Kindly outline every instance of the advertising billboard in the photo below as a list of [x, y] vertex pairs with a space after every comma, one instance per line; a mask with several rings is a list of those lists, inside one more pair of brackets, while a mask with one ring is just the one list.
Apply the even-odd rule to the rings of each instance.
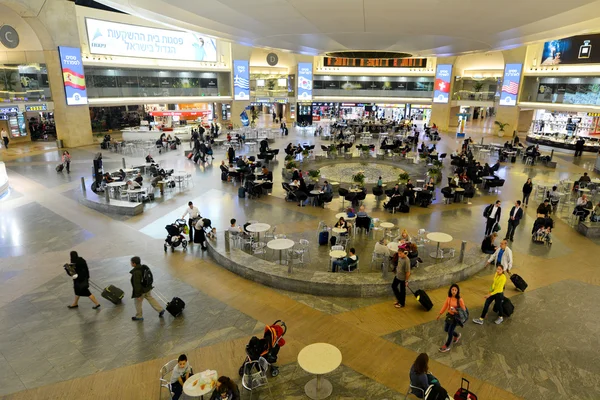
[[541, 66], [549, 66], [563, 64], [598, 63], [600, 63], [600, 34], [592, 34], [590, 35], [582, 35], [545, 42], [542, 57]]
[[96, 54], [144, 58], [215, 62], [217, 61], [216, 43], [215, 39], [189, 32], [167, 30], [119, 23], [86, 18], [87, 34], [90, 54]]
[[298, 63], [298, 100], [312, 100], [313, 76], [312, 63]]
[[451, 84], [452, 68], [452, 64], [441, 64], [436, 66], [436, 74], [434, 86], [434, 94], [433, 103], [448, 103], [449, 99], [449, 93]]
[[67, 105], [86, 105], [88, 102], [85, 79], [80, 48], [67, 47], [59, 46], [58, 48], [60, 59]]
[[517, 102], [522, 69], [522, 64], [506, 64], [505, 68], [503, 81], [500, 99], [499, 104], [505, 106], [515, 106]]
[[234, 100], [250, 100], [250, 91], [249, 68], [249, 60], [233, 60], [234, 90]]

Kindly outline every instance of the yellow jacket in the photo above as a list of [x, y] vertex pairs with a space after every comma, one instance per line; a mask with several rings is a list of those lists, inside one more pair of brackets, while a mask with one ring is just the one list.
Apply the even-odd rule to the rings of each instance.
[[495, 274], [493, 282], [490, 291], [490, 296], [503, 292], [505, 284], [506, 284], [506, 278], [505, 274], [500, 274], [502, 275]]

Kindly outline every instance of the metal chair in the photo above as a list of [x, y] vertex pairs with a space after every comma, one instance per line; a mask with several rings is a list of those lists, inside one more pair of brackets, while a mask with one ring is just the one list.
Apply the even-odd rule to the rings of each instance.
[[373, 232], [373, 239], [377, 239], [376, 233], [380, 231], [383, 235], [384, 229], [379, 226], [380, 220], [379, 218], [374, 218], [372, 219], [373, 225], [373, 227], [371, 227], [370, 231]]
[[253, 390], [263, 386], [267, 386], [271, 398], [273, 397], [267, 377], [267, 373], [269, 365], [265, 358], [261, 357], [258, 360], [246, 362], [244, 365], [242, 379], [242, 385], [245, 389], [250, 391], [250, 399], [252, 399]]
[[175, 359], [170, 361], [162, 366], [159, 372], [160, 377], [159, 378], [160, 387], [159, 390], [159, 398], [161, 398], [163, 388], [168, 389], [169, 393], [169, 398], [172, 399], [173, 395], [171, 390], [170, 375], [177, 364], [179, 360]]
[[379, 266], [381, 270], [382, 265], [383, 266], [386, 256], [385, 254], [379, 253], [375, 253], [375, 251], [372, 255], [371, 264], [371, 270], [373, 270], [373, 266], [375, 265], [375, 267]]
[[306, 254], [309, 261], [310, 263], [310, 258], [309, 241], [305, 239], [300, 239], [297, 248], [291, 249], [290, 252], [294, 256], [294, 255], [299, 257], [293, 257], [292, 256], [292, 260], [295, 259], [299, 259], [299, 263], [304, 264], [304, 255]]
[[[410, 396], [413, 398], [420, 399], [424, 399], [425, 397], [425, 390], [424, 390], [421, 388], [414, 386], [411, 384], [409, 384], [409, 387], [405, 395], [405, 399], [409, 399], [409, 395]], [[416, 389], [418, 391], [421, 393], [421, 397], [418, 396], [413, 393]]]

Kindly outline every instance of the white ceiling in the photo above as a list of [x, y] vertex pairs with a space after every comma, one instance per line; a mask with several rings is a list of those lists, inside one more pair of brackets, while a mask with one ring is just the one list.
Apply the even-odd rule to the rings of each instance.
[[406, 52], [418, 55], [447, 55], [509, 48], [536, 41], [600, 30], [600, 0], [404, 0], [96, 0], [102, 3], [137, 16], [176, 27], [195, 31], [252, 46], [274, 48], [315, 55], [330, 51], [353, 50], [381, 50]]

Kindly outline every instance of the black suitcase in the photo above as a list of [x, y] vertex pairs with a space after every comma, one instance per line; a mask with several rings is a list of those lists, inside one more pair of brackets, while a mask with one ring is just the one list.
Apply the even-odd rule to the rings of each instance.
[[247, 197], [245, 195], [245, 188], [241, 187], [238, 190], [238, 196], [239, 198], [243, 198]]
[[201, 155], [202, 154], [198, 153], [194, 156], [193, 161], [195, 163], [197, 163], [201, 156]]
[[432, 301], [424, 290], [418, 290], [414, 293], [410, 287], [409, 288], [409, 289], [422, 306], [424, 307], [426, 311], [430, 311], [432, 309], [433, 305]]
[[516, 156], [512, 156], [510, 160], [512, 162], [510, 163], [515, 163], [516, 161], [517, 156], [516, 158]]
[[60, 164], [56, 166], [56, 172], [62, 172], [64, 168], [64, 165], [62, 164]]
[[510, 274], [510, 279], [517, 289], [523, 292], [527, 289], [528, 285], [520, 275], [516, 274], [512, 274], [508, 273]]
[[223, 181], [227, 181], [228, 177], [228, 172], [224, 171], [222, 171], [221, 174], [221, 180]]
[[114, 304], [117, 305], [121, 303], [124, 296], [124, 291], [114, 285], [110, 285], [103, 289], [99, 286], [90, 280], [89, 282], [90, 286], [97, 290], [101, 292], [101, 296], [109, 301]]
[[171, 301], [166, 304], [166, 309], [173, 317], [177, 317], [182, 314], [183, 309], [184, 310], [185, 306], [185, 302], [181, 299], [177, 297], [174, 297]]
[[504, 297], [502, 305], [503, 311], [503, 316], [506, 317], [510, 317], [514, 312], [514, 306], [509, 298]]
[[327, 245], [329, 238], [329, 232], [325, 230], [319, 233], [319, 240], [318, 238], [319, 245], [324, 246], [322, 245]]

